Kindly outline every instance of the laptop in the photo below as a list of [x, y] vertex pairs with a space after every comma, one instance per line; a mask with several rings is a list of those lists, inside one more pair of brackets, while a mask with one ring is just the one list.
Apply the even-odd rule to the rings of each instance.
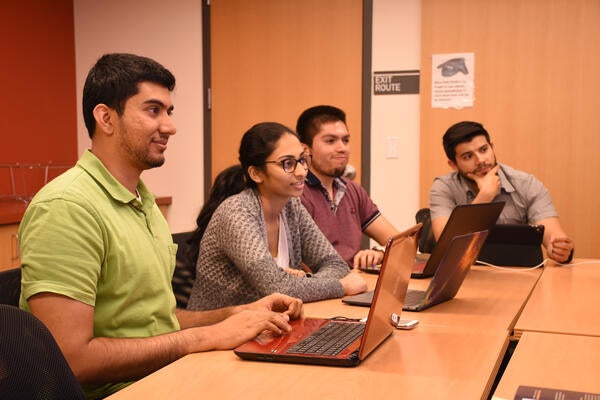
[[[251, 360], [339, 366], [356, 366], [390, 336], [395, 328], [393, 323], [399, 320], [410, 277], [412, 262], [417, 248], [418, 234], [422, 224], [418, 224], [389, 239], [387, 244], [383, 262], [373, 295], [373, 304], [369, 311], [366, 322], [316, 318], [307, 318], [291, 321], [292, 333], [280, 336], [263, 333], [254, 339], [234, 349], [234, 353], [242, 359]], [[307, 350], [308, 344], [322, 332], [330, 331], [335, 333], [332, 342], [338, 347], [325, 347], [325, 354], [312, 350]], [[347, 339], [340, 333], [333, 331], [338, 329], [343, 332], [350, 331], [355, 334]]]
[[489, 230], [494, 226], [504, 206], [504, 202], [495, 202], [491, 203], [484, 203], [456, 206], [450, 216], [430, 256], [426, 261], [416, 262], [414, 264], [411, 278], [428, 278], [434, 275], [442, 259], [446, 253], [447, 247], [454, 237], [474, 232]]
[[[407, 311], [421, 311], [451, 299], [455, 297], [471, 266], [474, 262], [488, 234], [487, 230], [456, 236], [451, 240], [427, 289], [424, 291], [408, 289], [404, 302], [403, 309]], [[367, 292], [355, 296], [345, 297], [342, 301], [350, 305], [371, 306], [372, 292]]]
[[477, 262], [499, 266], [503, 266], [534, 267], [543, 265], [543, 254], [541, 245], [543, 241], [544, 229], [544, 225], [514, 224], [497, 224], [490, 232], [486, 241], [477, 259]]

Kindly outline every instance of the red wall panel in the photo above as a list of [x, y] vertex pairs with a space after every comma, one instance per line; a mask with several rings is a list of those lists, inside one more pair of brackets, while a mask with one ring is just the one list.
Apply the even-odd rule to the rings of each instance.
[[0, 148], [0, 162], [17, 162], [36, 163], [40, 162], [73, 163], [77, 158], [77, 136], [75, 54], [73, 9], [72, 0], [37, 1], [33, 0], [23, 0], [0, 6], [3, 21], [0, 25], [0, 80], [3, 93], [0, 97], [0, 108], [4, 115], [2, 127], [3, 144]]
[[[0, 164], [14, 163], [37, 164], [74, 164], [77, 159], [77, 127], [75, 53], [73, 7], [72, 0], [56, 0], [50, 1], [22, 0], [3, 3], [0, 7], [1, 22], [0, 27], [0, 86], [3, 92], [0, 96], [1, 128]], [[10, 186], [6, 174], [0, 174], [0, 195], [6, 194], [6, 186]]]

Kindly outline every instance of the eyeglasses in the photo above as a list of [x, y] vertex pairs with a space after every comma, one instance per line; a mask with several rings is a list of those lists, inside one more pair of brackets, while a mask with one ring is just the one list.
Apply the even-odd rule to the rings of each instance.
[[288, 173], [292, 173], [296, 170], [298, 163], [307, 171], [311, 164], [312, 157], [311, 155], [307, 155], [297, 159], [292, 158], [288, 158], [278, 161], [265, 161], [265, 163], [271, 163], [280, 164], [282, 167], [284, 172]]

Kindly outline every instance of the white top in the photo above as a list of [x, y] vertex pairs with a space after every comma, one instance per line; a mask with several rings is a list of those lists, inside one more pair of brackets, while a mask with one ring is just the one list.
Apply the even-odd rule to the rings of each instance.
[[283, 218], [279, 217], [279, 227], [278, 250], [277, 257], [275, 257], [275, 261], [278, 266], [282, 268], [286, 268], [289, 267], [289, 251], [287, 237], [285, 228]]

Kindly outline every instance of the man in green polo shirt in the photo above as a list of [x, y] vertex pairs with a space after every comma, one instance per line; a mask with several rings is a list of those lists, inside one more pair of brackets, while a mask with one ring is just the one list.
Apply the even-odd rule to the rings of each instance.
[[279, 334], [290, 330], [289, 319], [301, 317], [302, 305], [300, 300], [277, 294], [248, 305], [203, 312], [195, 312], [177, 309], [171, 286], [177, 246], [173, 243], [169, 229], [150, 192], [139, 177], [144, 170], [162, 166], [168, 141], [176, 130], [171, 114], [173, 110], [171, 93], [175, 85], [175, 77], [155, 60], [129, 54], [107, 54], [100, 58], [88, 73], [83, 94], [83, 114], [92, 144], [74, 167], [45, 186], [33, 199], [21, 223], [19, 232], [22, 256], [22, 281], [21, 308], [29, 310], [49, 327], [89, 399], [105, 397], [130, 383], [191, 352], [232, 348], [252, 338], [266, 329]]

